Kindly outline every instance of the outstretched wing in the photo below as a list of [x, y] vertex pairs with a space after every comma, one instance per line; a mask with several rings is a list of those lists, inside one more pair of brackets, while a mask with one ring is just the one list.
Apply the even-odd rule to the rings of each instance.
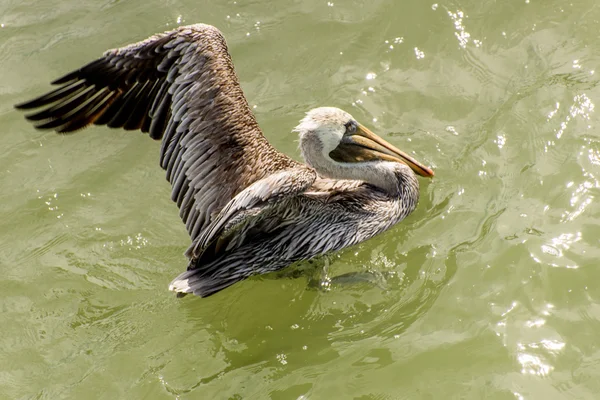
[[156, 35], [144, 41], [106, 52], [103, 57], [53, 82], [59, 88], [36, 99], [17, 105], [18, 109], [42, 109], [26, 116], [38, 129], [52, 129], [62, 133], [71, 132], [93, 124], [146, 132], [155, 140], [162, 139], [159, 165], [167, 171], [167, 178], [172, 185], [172, 198], [180, 209], [180, 214], [193, 241], [208, 226], [212, 215], [217, 213], [241, 191], [253, 183], [274, 173], [292, 168], [306, 168], [273, 148], [262, 134], [242, 92], [224, 39], [219, 30], [209, 25], [197, 24]]

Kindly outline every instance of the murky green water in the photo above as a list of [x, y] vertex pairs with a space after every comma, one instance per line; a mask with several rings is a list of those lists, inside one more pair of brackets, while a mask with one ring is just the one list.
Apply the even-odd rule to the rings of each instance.
[[[569, 2], [532, 0], [440, 2], [404, 1], [177, 1], [6, 0], [0, 4], [0, 117], [1, 132], [0, 179], [0, 399], [102, 398], [193, 399], [597, 399], [600, 394], [600, 272], [597, 265], [600, 258], [600, 136], [594, 104], [599, 100], [600, 8], [595, 0]], [[155, 32], [194, 22], [213, 23], [225, 33], [244, 89], [268, 138], [282, 151], [299, 158], [293, 127], [307, 109], [321, 105], [340, 106], [400, 148], [408, 149], [437, 170], [433, 182], [423, 181], [420, 207], [406, 221], [385, 234], [333, 257], [331, 275], [370, 271], [385, 277], [385, 289], [366, 281], [335, 286], [328, 292], [310, 289], [306, 278], [253, 278], [205, 300], [189, 297], [178, 301], [166, 288], [171, 279], [186, 266], [182, 254], [189, 242], [158, 161], [158, 145], [139, 134], [95, 128], [68, 137], [34, 131], [11, 106], [46, 90], [49, 81], [101, 54], [106, 49], [142, 39]]]

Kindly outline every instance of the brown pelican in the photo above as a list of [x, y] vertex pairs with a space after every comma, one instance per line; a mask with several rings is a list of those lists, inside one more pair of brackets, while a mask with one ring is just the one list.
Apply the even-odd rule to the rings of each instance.
[[296, 162], [271, 146], [261, 132], [240, 87], [223, 35], [213, 26], [198, 24], [155, 35], [143, 41], [106, 52], [102, 57], [54, 81], [59, 88], [33, 100], [17, 105], [18, 109], [42, 109], [25, 117], [41, 129], [52, 129], [62, 133], [72, 132], [93, 124], [142, 131], [157, 140], [161, 139], [160, 164], [172, 186], [172, 199], [178, 206], [192, 242], [185, 254], [189, 259], [188, 269], [173, 280], [168, 288], [181, 296], [188, 293], [206, 297], [252, 275], [278, 270], [294, 262], [344, 248], [371, 238], [402, 220], [416, 208], [420, 187], [415, 174], [431, 178], [433, 171], [359, 124], [351, 115], [337, 108], [327, 107], [310, 110], [296, 128], [300, 138], [300, 149], [306, 165]]

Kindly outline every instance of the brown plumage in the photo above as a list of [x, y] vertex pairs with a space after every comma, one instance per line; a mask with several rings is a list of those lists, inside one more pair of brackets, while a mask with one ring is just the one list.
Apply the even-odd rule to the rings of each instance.
[[[60, 88], [33, 100], [17, 105], [17, 109], [42, 109], [26, 116], [37, 128], [66, 133], [81, 129], [91, 124], [142, 131], [154, 139], [161, 140], [160, 164], [172, 186], [172, 200], [176, 202], [192, 241], [186, 254], [190, 259], [188, 270], [172, 282], [170, 290], [207, 296], [253, 274], [276, 270], [295, 261], [345, 247], [373, 236], [405, 217], [416, 206], [418, 184], [411, 169], [424, 176], [432, 176], [433, 172], [361, 126], [348, 114], [336, 108], [321, 108], [310, 111], [298, 127], [303, 155], [309, 166], [299, 163], [274, 149], [262, 134], [239, 85], [224, 38], [215, 27], [198, 24], [155, 35], [144, 41], [106, 52], [101, 58], [52, 82]], [[339, 231], [333, 233], [326, 228], [328, 223]], [[366, 223], [359, 218], [369, 218], [372, 223]]]

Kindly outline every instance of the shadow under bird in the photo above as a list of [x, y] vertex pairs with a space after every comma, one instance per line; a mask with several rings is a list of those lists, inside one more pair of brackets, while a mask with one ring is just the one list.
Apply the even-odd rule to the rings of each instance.
[[222, 34], [214, 26], [195, 24], [153, 36], [143, 41], [106, 52], [102, 57], [53, 82], [57, 89], [33, 100], [17, 105], [18, 109], [42, 109], [25, 116], [39, 129], [52, 129], [60, 133], [72, 132], [93, 124], [141, 131], [161, 142], [160, 164], [172, 186], [172, 199], [177, 205], [192, 241], [185, 254], [189, 259], [188, 269], [173, 280], [168, 288], [181, 296], [188, 293], [206, 297], [250, 276], [278, 270], [294, 262], [348, 247], [368, 239], [386, 230], [403, 219], [415, 209], [419, 196], [419, 184], [416, 176], [433, 177], [433, 171], [373, 133], [339, 108], [325, 107], [310, 110], [295, 129], [299, 133], [301, 153], [307, 165], [295, 161], [272, 147], [263, 135], [244, 97]]

